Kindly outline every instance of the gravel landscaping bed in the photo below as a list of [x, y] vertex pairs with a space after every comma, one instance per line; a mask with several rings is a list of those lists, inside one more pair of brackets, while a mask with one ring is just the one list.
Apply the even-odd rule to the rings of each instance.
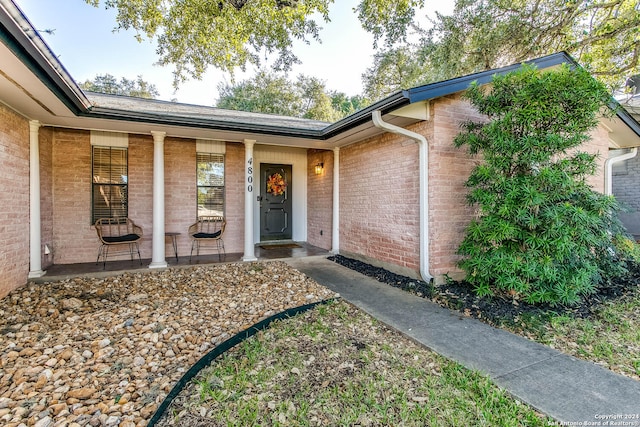
[[0, 424], [8, 427], [27, 426], [144, 426], [167, 394], [188, 368], [219, 343], [263, 319], [286, 309], [335, 297], [334, 293], [281, 262], [244, 263], [140, 273], [132, 273], [101, 279], [78, 278], [45, 284], [29, 284], [14, 291], [0, 301]]

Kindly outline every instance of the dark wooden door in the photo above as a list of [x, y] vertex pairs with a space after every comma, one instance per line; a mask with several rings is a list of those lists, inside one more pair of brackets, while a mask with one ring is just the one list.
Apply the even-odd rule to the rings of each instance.
[[290, 240], [292, 237], [291, 216], [292, 206], [292, 165], [268, 164], [261, 164], [260, 170], [261, 175], [260, 224], [260, 233], [261, 241], [274, 240]]

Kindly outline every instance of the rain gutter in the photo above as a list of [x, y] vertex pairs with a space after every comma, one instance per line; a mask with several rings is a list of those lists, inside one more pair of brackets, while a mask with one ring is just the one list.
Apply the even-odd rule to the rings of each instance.
[[634, 147], [631, 151], [622, 155], [610, 158], [605, 161], [605, 195], [613, 195], [612, 186], [612, 178], [613, 166], [618, 163], [628, 160], [636, 156], [638, 151], [638, 147]]

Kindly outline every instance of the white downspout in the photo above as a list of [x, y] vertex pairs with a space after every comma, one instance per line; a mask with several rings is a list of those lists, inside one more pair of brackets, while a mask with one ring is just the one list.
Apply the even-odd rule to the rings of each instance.
[[428, 167], [428, 143], [426, 138], [422, 135], [394, 125], [387, 123], [383, 121], [379, 110], [372, 111], [372, 119], [374, 126], [389, 132], [405, 136], [417, 142], [419, 146], [419, 175], [420, 225], [420, 273], [423, 280], [429, 282], [433, 277], [430, 272], [429, 259], [429, 233], [428, 198], [429, 194]]
[[30, 130], [30, 177], [29, 181], [30, 199], [30, 215], [29, 220], [30, 234], [30, 270], [28, 274], [28, 278], [34, 278], [41, 277], [46, 273], [42, 270], [41, 251], [41, 202], [40, 198], [41, 194], [40, 187], [41, 183], [40, 176], [40, 168], [39, 141], [38, 136], [41, 123], [33, 120], [29, 122]]
[[631, 151], [622, 155], [610, 158], [605, 161], [605, 195], [612, 195], [612, 172], [614, 164], [634, 158], [637, 154], [638, 150], [638, 147], [634, 147]]

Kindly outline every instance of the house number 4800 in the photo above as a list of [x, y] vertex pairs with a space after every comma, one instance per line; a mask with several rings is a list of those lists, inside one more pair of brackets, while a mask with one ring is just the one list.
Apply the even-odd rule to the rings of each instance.
[[253, 168], [252, 163], [253, 165], [253, 159], [249, 157], [248, 161], [247, 176], [248, 187], [247, 185], [247, 191], [251, 193], [253, 190]]

